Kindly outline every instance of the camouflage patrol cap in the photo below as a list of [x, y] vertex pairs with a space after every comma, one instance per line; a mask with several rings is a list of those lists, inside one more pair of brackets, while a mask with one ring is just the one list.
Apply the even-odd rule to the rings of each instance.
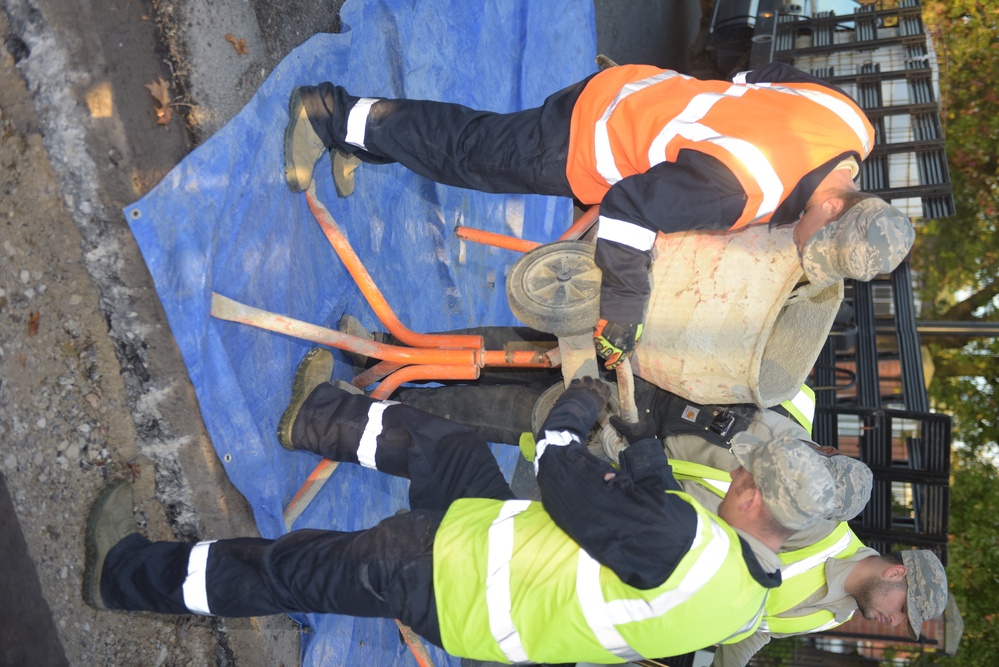
[[901, 552], [903, 564], [906, 568], [908, 633], [914, 639], [918, 639], [923, 622], [937, 616], [943, 612], [948, 600], [948, 587], [946, 574], [943, 565], [933, 552], [925, 550], [909, 550]]
[[831, 456], [827, 456], [824, 461], [833, 479], [835, 486], [835, 504], [832, 512], [827, 518], [838, 521], [848, 521], [859, 515], [869, 501], [873, 484], [873, 474], [869, 467], [857, 459], [844, 455], [836, 454]]
[[910, 220], [903, 212], [877, 197], [862, 200], [847, 210], [840, 218], [821, 227], [807, 242], [801, 257], [804, 272], [810, 283], [820, 288], [831, 285], [844, 278], [852, 278], [867, 282], [879, 274], [891, 272], [904, 260], [913, 244], [915, 232]]
[[767, 508], [776, 520], [789, 529], [800, 530], [829, 515], [835, 504], [835, 487], [832, 477], [821, 456], [800, 440], [784, 436], [766, 442], [746, 431], [736, 435], [732, 440], [731, 451], [738, 461], [752, 476]]

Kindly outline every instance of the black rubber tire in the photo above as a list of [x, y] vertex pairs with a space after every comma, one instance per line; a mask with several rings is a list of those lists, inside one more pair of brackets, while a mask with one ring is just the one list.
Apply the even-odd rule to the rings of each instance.
[[593, 261], [594, 244], [582, 241], [559, 241], [538, 247], [523, 256], [514, 266], [506, 282], [508, 300], [513, 314], [526, 326], [558, 336], [571, 336], [590, 332], [598, 320], [601, 273]]
[[537, 434], [540, 430], [557, 399], [565, 392], [565, 386], [561, 381], [553, 385], [543, 392], [536, 401], [532, 411], [531, 417], [533, 433]]

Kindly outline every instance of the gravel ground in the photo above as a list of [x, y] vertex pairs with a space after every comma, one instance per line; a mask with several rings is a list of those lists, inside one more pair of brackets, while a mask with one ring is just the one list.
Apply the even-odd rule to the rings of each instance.
[[[285, 617], [223, 621], [214, 619], [99, 612], [85, 606], [80, 597], [83, 525], [90, 504], [107, 479], [123, 477], [134, 481], [137, 517], [145, 533], [153, 539], [187, 539], [255, 534], [247, 507], [225, 478], [203, 429], [186, 375], [150, 285], [141, 260], [113, 199], [81, 182], [89, 176], [85, 158], [71, 155], [71, 136], [81, 128], [37, 113], [37, 88], [30, 94], [13, 57], [24, 55], [10, 36], [7, 16], [0, 11], [0, 35], [7, 36], [6, 49], [0, 51], [0, 411], [0, 467], [63, 648], [70, 665], [297, 665], [298, 626]], [[31, 655], [30, 646], [4, 646], [0, 653]], [[122, 159], [111, 150], [106, 168]], [[186, 472], [194, 467], [204, 472], [191, 478]], [[53, 140], [60, 143], [53, 159]], [[16, 615], [17, 605], [4, 605]]]

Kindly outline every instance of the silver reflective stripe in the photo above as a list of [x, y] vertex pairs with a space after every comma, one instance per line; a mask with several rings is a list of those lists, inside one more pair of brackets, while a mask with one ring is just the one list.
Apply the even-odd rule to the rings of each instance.
[[371, 106], [380, 99], [375, 98], [361, 98], [351, 109], [348, 115], [345, 142], [358, 147], [362, 149], [366, 149], [364, 142], [366, 130], [366, 125]]
[[610, 118], [619, 103], [632, 94], [655, 84], [678, 76], [687, 79], [692, 78], [673, 71], [665, 71], [654, 76], [638, 81], [626, 84], [607, 108], [595, 125], [594, 145], [595, 149], [596, 169], [610, 186], [623, 179], [613, 154], [607, 125]]
[[730, 487], [731, 482], [724, 482], [724, 481], [705, 478], [701, 478], [705, 483], [719, 490], [724, 493], [727, 493]]
[[574, 442], [580, 442], [579, 436], [570, 431], [545, 431], [542, 440], [536, 444], [534, 463], [535, 474], [537, 475], [541, 458], [544, 452], [549, 445], [556, 446], [566, 446]]
[[654, 245], [657, 232], [623, 220], [600, 216], [598, 228], [597, 238], [616, 242], [643, 252], [650, 250]]
[[743, 71], [738, 73], [732, 78], [732, 82], [738, 84], [745, 84], [749, 71]]
[[790, 401], [792, 404], [810, 424], [814, 420], [815, 408], [815, 398], [811, 396], [803, 391], [799, 391]]
[[584, 618], [592, 633], [603, 648], [624, 660], [635, 660], [643, 657], [633, 650], [618, 631], [610, 614], [610, 610], [604, 598], [600, 583], [600, 564], [580, 548], [578, 555], [576, 588], [579, 601]]
[[764, 597], [763, 603], [754, 617], [742, 627], [720, 642], [722, 643], [732, 638], [758, 627], [758, 623], [762, 628], [762, 618], [765, 612], [766, 597]]
[[728, 97], [742, 97], [752, 86], [740, 84], [734, 84], [722, 93], [703, 93], [695, 96], [681, 113], [667, 123], [650, 145], [648, 156], [651, 167], [665, 161], [669, 144], [678, 136], [693, 142], [704, 142], [713, 143], [731, 154], [743, 164], [748, 175], [756, 180], [759, 190], [763, 195], [761, 203], [753, 217], [759, 218], [776, 210], [784, 191], [784, 186], [770, 162], [762, 152], [750, 142], [721, 134], [712, 128], [699, 122], [717, 102]]
[[[710, 526], [711, 530], [711, 541], [704, 547], [693, 566], [676, 587], [659, 595], [651, 601], [639, 600], [615, 600], [609, 604], [612, 618], [616, 624], [640, 621], [663, 615], [688, 600], [719, 572], [729, 553], [730, 541], [728, 534], [712, 519]], [[698, 515], [698, 536], [702, 528], [703, 519]], [[700, 547], [701, 539], [696, 539], [690, 550]]]
[[523, 500], [511, 500], [504, 503], [497, 518], [492, 522], [488, 531], [488, 549], [486, 582], [486, 600], [489, 619], [490, 630], [504, 656], [512, 663], [527, 662], [528, 658], [518, 631], [512, 618], [512, 604], [510, 562], [514, 552], [515, 528], [514, 517], [528, 508], [531, 501]]
[[824, 563], [827, 559], [838, 554], [847, 548], [852, 540], [852, 535], [848, 530], [835, 544], [812, 556], [781, 567], [781, 575], [784, 582], [813, 568]]
[[791, 88], [778, 85], [770, 85], [769, 90], [801, 96], [830, 110], [842, 119], [856, 135], [863, 147], [863, 157], [867, 156], [871, 149], [871, 137], [868, 131], [862, 115], [850, 104], [834, 95], [815, 90]]
[[207, 598], [206, 575], [209, 547], [215, 540], [198, 542], [190, 551], [186, 577], [182, 586], [182, 591], [185, 605], [192, 613], [204, 615], [211, 614]]
[[359, 464], [366, 468], [377, 469], [376, 464], [377, 438], [383, 430], [383, 413], [389, 407], [398, 403], [394, 401], [382, 401], [373, 404], [369, 407], [366, 424], [358, 446], [357, 455]]
[[[850, 613], [844, 621], [839, 621], [834, 618], [817, 628], [809, 630], [800, 631], [798, 634], [805, 634], [821, 632], [838, 626], [848, 622], [853, 617], [855, 610], [850, 612]], [[764, 618], [757, 631], [765, 632], [769, 634], [772, 633], [765, 619]], [[793, 619], [795, 617], [785, 617], [789, 620]]]
[[807, 631], [807, 633], [813, 633], [822, 632], [829, 629], [836, 627], [850, 620], [853, 616], [853, 612], [851, 612], [850, 616], [844, 621], [842, 623], [834, 618], [816, 629]]
[[[593, 571], [586, 569], [587, 579], [577, 575], [577, 593], [586, 619], [592, 632], [605, 649], [621, 657], [631, 659], [636, 655], [632, 649], [626, 646], [616, 627], [628, 623], [644, 621], [664, 615], [690, 599], [720, 571], [729, 554], [731, 538], [715, 521], [710, 520], [711, 538], [701, 551], [693, 566], [675, 587], [650, 600], [638, 599], [619, 599], [608, 602], [604, 600], [599, 577], [599, 566]], [[702, 531], [704, 527], [702, 517], [698, 515], [697, 533], [689, 551], [700, 549], [703, 541]], [[580, 568], [584, 567], [582, 560], [586, 553], [580, 552]]]

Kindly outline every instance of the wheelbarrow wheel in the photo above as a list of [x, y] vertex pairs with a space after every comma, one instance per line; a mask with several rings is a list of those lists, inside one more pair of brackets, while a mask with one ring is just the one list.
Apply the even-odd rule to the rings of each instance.
[[[551, 386], [540, 395], [534, 405], [531, 417], [533, 433], [536, 434], [540, 433], [542, 427], [556, 401], [565, 391], [565, 385], [560, 382]], [[603, 446], [599, 438], [599, 426], [588, 431], [585, 444], [594, 455], [604, 459], [609, 459], [603, 450]], [[616, 386], [612, 386], [612, 392], [606, 410], [611, 414], [619, 414], [620, 412]]]
[[533, 433], [539, 433], [556, 400], [564, 393], [565, 387], [562, 382], [558, 382], [550, 387], [538, 397], [533, 408], [531, 417]]
[[524, 255], [514, 266], [507, 280], [507, 296], [512, 311], [519, 320], [531, 328], [563, 337], [577, 335], [591, 331], [599, 316], [599, 300], [601, 273], [593, 261], [593, 243], [572, 240], [555, 242], [541, 246]]

